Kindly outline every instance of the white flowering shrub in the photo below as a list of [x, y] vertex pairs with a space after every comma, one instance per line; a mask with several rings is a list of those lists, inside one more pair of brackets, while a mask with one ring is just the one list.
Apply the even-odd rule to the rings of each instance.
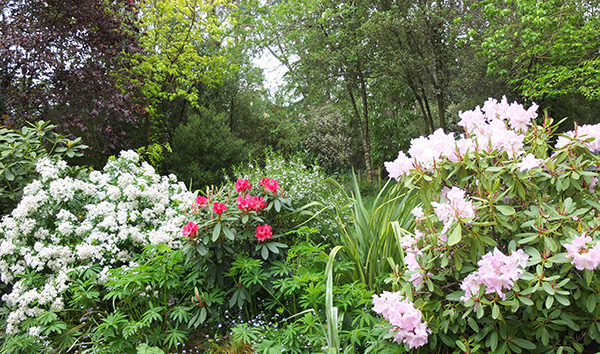
[[264, 168], [256, 163], [238, 167], [234, 169], [235, 178], [242, 178], [259, 179], [265, 176], [278, 180], [284, 194], [294, 208], [298, 208], [313, 203], [314, 207], [309, 210], [315, 213], [320, 213], [318, 218], [313, 219], [309, 226], [322, 230], [321, 237], [314, 241], [323, 242], [330, 242], [326, 237], [326, 232], [333, 230], [337, 227], [336, 217], [339, 216], [345, 223], [351, 223], [351, 218], [348, 200], [338, 184], [329, 179], [318, 165], [309, 165], [299, 156], [287, 159], [275, 152], [268, 152], [265, 158]]
[[[136, 263], [131, 262], [144, 246], [163, 244], [176, 248], [181, 246], [181, 228], [185, 218], [183, 211], [193, 202], [193, 196], [175, 176], [160, 177], [148, 163], [140, 163], [138, 155], [131, 151], [121, 152], [120, 158], [111, 158], [103, 171], [93, 171], [74, 178], [68, 176], [69, 166], [63, 161], [40, 160], [36, 167], [40, 177], [24, 188], [23, 198], [11, 214], [4, 217], [0, 225], [0, 280], [10, 286], [10, 291], [2, 296], [2, 304], [8, 310], [6, 334], [25, 332], [43, 338], [66, 329], [65, 322], [56, 329], [40, 325], [34, 320], [45, 317], [47, 313], [59, 314], [69, 305], [68, 289], [82, 282], [78, 277], [89, 269], [94, 269], [96, 285], [106, 283], [111, 270], [124, 266], [135, 267]], [[60, 323], [60, 315], [52, 324]]]
[[[391, 323], [379, 338], [398, 341], [404, 346], [445, 353], [519, 353], [526, 352], [549, 353], [579, 353], [598, 348], [600, 341], [600, 293], [600, 276], [597, 269], [600, 262], [600, 192], [597, 181], [600, 162], [600, 125], [578, 127], [554, 141], [556, 127], [548, 116], [538, 126], [536, 104], [527, 109], [518, 104], [490, 99], [480, 108], [460, 114], [464, 134], [457, 138], [440, 130], [430, 136], [413, 140], [408, 155], [401, 152], [397, 160], [385, 164], [389, 174], [407, 188], [418, 191], [423, 206], [412, 210], [416, 225], [414, 233], [397, 231], [404, 251], [395, 272], [389, 279], [395, 286], [395, 295], [385, 294], [391, 300], [383, 306], [381, 298], [374, 297], [375, 309]], [[401, 307], [407, 304], [420, 311], [409, 318], [394, 318], [386, 306]], [[388, 341], [383, 340], [371, 347], [371, 352], [392, 352]], [[407, 323], [420, 325], [417, 330], [406, 332]]]

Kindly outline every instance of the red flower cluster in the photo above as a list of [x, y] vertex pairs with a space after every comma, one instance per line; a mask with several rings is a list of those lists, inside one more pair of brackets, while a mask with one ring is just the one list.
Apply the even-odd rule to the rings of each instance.
[[184, 225], [182, 232], [184, 237], [185, 236], [190, 238], [194, 238], [198, 231], [198, 225], [193, 222], [189, 222], [185, 227]]
[[208, 204], [208, 199], [206, 197], [202, 196], [197, 196], [195, 200], [195, 206], [199, 206], [202, 207]]
[[272, 236], [271, 226], [265, 223], [265, 224], [261, 226], [260, 223], [257, 227], [255, 231], [255, 235], [258, 240], [262, 242], [273, 237]]
[[251, 185], [249, 181], [245, 179], [238, 179], [236, 183], [235, 184], [235, 188], [237, 192], [241, 193], [247, 190], [250, 190], [252, 186]]
[[279, 187], [277, 180], [263, 177], [259, 185], [265, 189], [266, 191], [270, 191], [274, 194], [276, 194]]
[[227, 206], [223, 203], [218, 202], [214, 202], [213, 207], [213, 212], [219, 215], [220, 216], [223, 212], [227, 210]]
[[237, 199], [237, 205], [238, 209], [243, 210], [241, 211], [248, 212], [254, 210], [256, 213], [266, 206], [266, 203], [263, 197], [256, 197], [258, 196], [251, 197], [249, 194], [244, 197], [240, 194]]

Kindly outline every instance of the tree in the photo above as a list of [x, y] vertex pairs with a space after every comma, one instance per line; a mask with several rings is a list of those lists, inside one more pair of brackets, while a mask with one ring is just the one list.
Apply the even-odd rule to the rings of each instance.
[[144, 113], [143, 108], [132, 101], [137, 89], [129, 85], [122, 91], [116, 86], [116, 77], [124, 75], [127, 63], [122, 54], [138, 53], [138, 30], [135, 20], [138, 9], [136, 0], [74, 0], [50, 1], [0, 0], [0, 96], [4, 97], [9, 123], [19, 125], [26, 121], [43, 118], [55, 122], [61, 130], [81, 136], [99, 154], [104, 155], [125, 145], [128, 138], [123, 131], [126, 127], [136, 123], [139, 116]]
[[583, 95], [589, 100], [600, 100], [600, 58], [599, 54], [600, 46], [600, 2], [596, 0], [550, 0], [546, 1], [530, 0], [486, 0], [481, 2], [479, 9], [488, 21], [489, 25], [481, 42], [481, 51], [488, 57], [488, 72], [507, 78], [513, 84], [517, 86], [523, 96], [536, 99], [547, 97], [555, 97], [575, 93]]
[[367, 180], [371, 181], [373, 177], [371, 154], [370, 114], [369, 103], [370, 94], [368, 85], [369, 69], [362, 43], [363, 38], [360, 26], [368, 14], [368, 8], [359, 2], [344, 3], [328, 0], [312, 0], [310, 1], [272, 1], [264, 3], [256, 0], [249, 8], [255, 19], [253, 23], [260, 45], [281, 61], [289, 69], [288, 78], [297, 89], [296, 93], [302, 97], [307, 105], [320, 101], [344, 102], [349, 108], [349, 114], [360, 132], [363, 160], [366, 168]]
[[227, 0], [206, 1], [196, 0], [153, 0], [145, 3], [141, 8], [141, 19], [139, 23], [141, 30], [140, 45], [143, 50], [132, 55], [131, 75], [125, 78], [131, 83], [142, 86], [143, 95], [148, 99], [147, 106], [148, 113], [144, 125], [144, 141], [147, 145], [153, 142], [169, 140], [177, 126], [186, 123], [185, 113], [188, 106], [198, 110], [202, 87], [214, 87], [223, 83], [224, 79], [232, 75], [236, 67], [231, 57], [230, 46], [226, 45], [231, 28], [235, 23], [232, 12], [235, 7]]

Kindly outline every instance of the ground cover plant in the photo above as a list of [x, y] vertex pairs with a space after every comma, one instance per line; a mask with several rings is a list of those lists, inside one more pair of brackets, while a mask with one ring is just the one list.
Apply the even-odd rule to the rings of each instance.
[[[420, 352], [476, 353], [481, 352], [508, 353], [534, 352], [555, 353], [578, 353], [596, 348], [600, 342], [598, 291], [600, 284], [597, 269], [600, 259], [597, 255], [599, 234], [600, 191], [597, 184], [600, 161], [600, 126], [582, 126], [557, 137], [553, 134], [557, 127], [549, 116], [538, 117], [536, 104], [527, 109], [516, 103], [509, 104], [505, 98], [500, 102], [490, 99], [480, 108], [460, 114], [464, 134], [457, 138], [441, 131], [412, 141], [409, 156], [401, 151], [397, 160], [386, 163], [387, 171], [401, 184], [418, 192], [423, 205], [413, 210], [416, 227], [414, 233], [399, 232], [404, 250], [403, 259], [398, 260], [394, 292], [385, 292], [374, 297], [374, 309], [387, 320], [388, 326], [370, 352], [401, 352], [410, 348], [419, 348]], [[384, 338], [397, 342], [392, 344]]]

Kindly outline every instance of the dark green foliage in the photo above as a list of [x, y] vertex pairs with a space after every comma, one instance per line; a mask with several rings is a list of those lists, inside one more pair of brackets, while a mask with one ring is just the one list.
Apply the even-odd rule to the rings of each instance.
[[173, 153], [168, 155], [164, 162], [165, 169], [176, 174], [179, 179], [195, 186], [218, 185], [223, 181], [223, 170], [242, 161], [246, 155], [244, 143], [232, 134], [227, 122], [226, 114], [215, 114], [214, 110], [201, 108], [198, 113], [190, 116], [187, 124], [179, 126], [174, 133], [172, 145]]
[[55, 126], [47, 122], [41, 121], [35, 124], [31, 123], [19, 130], [0, 127], [0, 215], [8, 214], [20, 200], [24, 186], [31, 182], [37, 175], [35, 168], [39, 159], [43, 157], [56, 158], [62, 157], [74, 158], [82, 155], [81, 150], [88, 147], [80, 143], [80, 138], [71, 140], [54, 132]]

